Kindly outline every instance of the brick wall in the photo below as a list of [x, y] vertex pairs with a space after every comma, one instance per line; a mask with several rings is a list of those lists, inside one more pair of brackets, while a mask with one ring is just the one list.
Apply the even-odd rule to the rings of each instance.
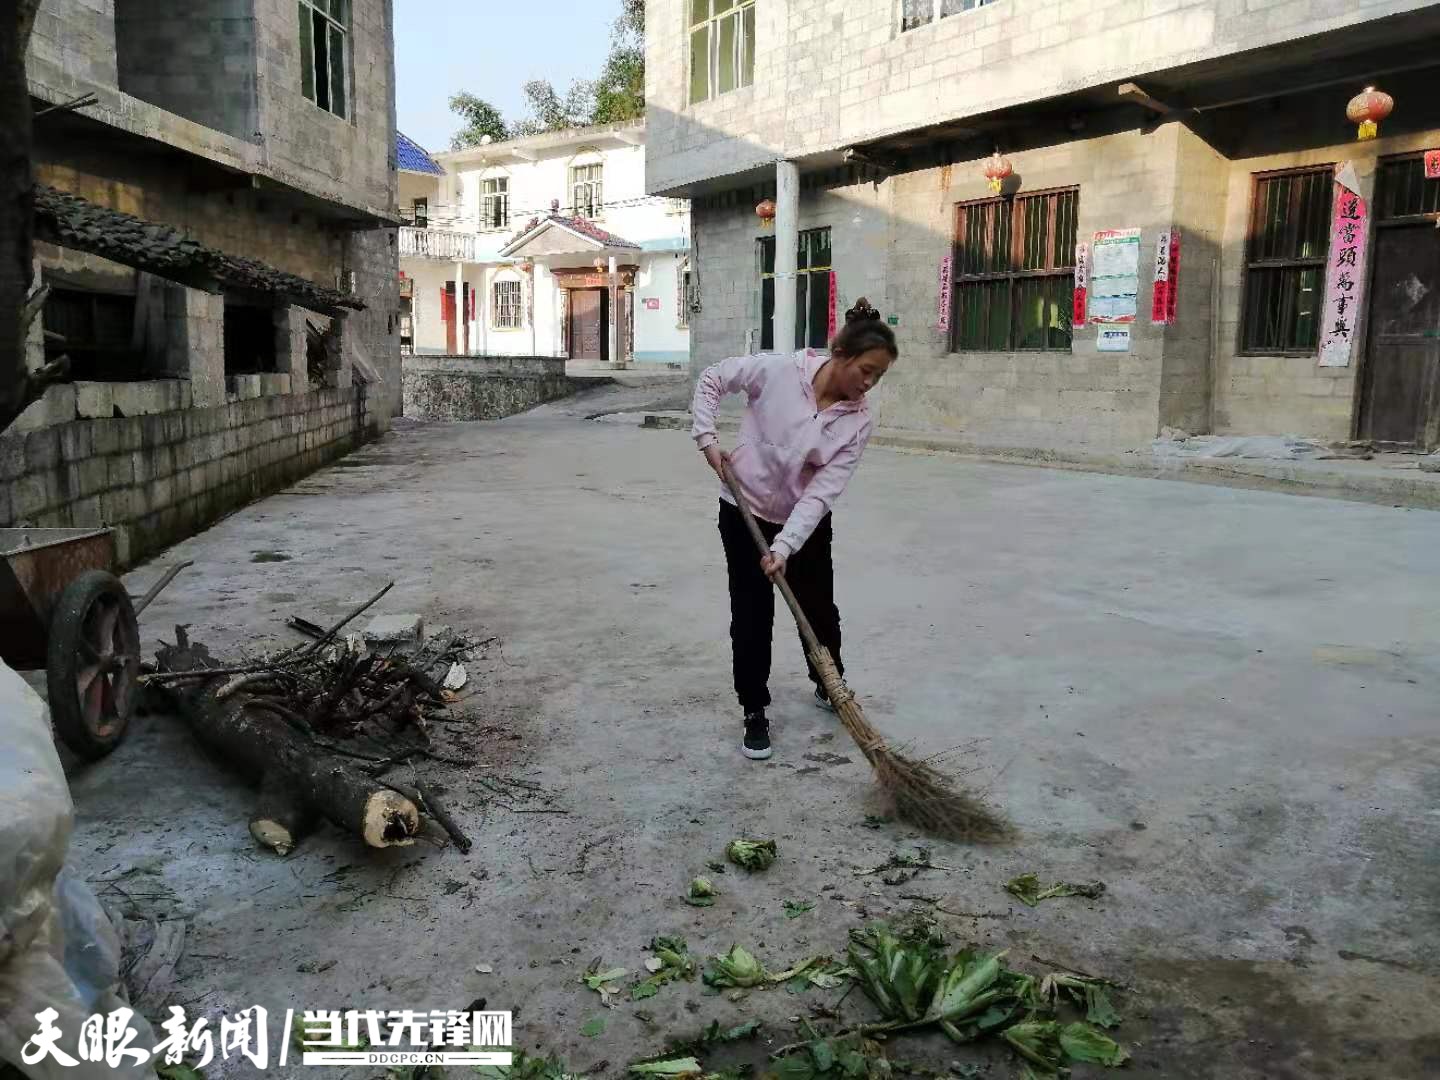
[[115, 85], [117, 77], [114, 17], [114, 0], [42, 0], [32, 32], [30, 55], [32, 60], [82, 79], [103, 85]]
[[[353, 449], [378, 431], [379, 419], [367, 408], [362, 390], [344, 389], [241, 400], [213, 408], [180, 409], [149, 415], [82, 420], [0, 438], [0, 526], [67, 527], [118, 526], [118, 553], [123, 564], [133, 564], [194, 533], [250, 501], [282, 488]], [[55, 387], [50, 394], [74, 394], [74, 387]]]
[[[334, 116], [305, 99], [302, 93], [297, 4], [292, 0], [201, 0], [197, 3], [163, 5], [148, 1], [90, 0], [44, 0], [27, 57], [27, 75], [33, 95], [55, 103], [94, 91], [99, 101], [83, 110], [85, 117], [242, 172], [267, 177], [338, 205], [389, 215], [395, 207], [394, 132], [393, 0], [353, 0], [349, 41], [352, 107], [349, 118]], [[117, 58], [117, 16], [125, 46], [127, 90]], [[171, 26], [149, 24], [150, 10], [160, 8]]]
[[900, 0], [758, 0], [754, 85], [693, 105], [688, 100], [688, 0], [652, 0], [647, 6], [647, 189], [658, 194], [702, 180], [739, 174], [786, 157], [840, 149], [882, 136], [1144, 76], [1186, 64], [1253, 50], [1262, 65], [1265, 47], [1426, 8], [1429, 0], [1048, 0], [1001, 0], [902, 34], [899, 29]]
[[258, 78], [255, 23], [252, 0], [190, 0], [186, 4], [157, 6], [150, 0], [114, 0], [118, 86], [124, 92], [242, 140], [253, 140], [257, 133]]

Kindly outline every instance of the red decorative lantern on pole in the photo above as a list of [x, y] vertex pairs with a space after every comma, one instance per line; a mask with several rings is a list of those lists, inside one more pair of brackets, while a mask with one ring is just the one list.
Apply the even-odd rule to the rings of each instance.
[[771, 199], [767, 198], [756, 205], [755, 212], [761, 223], [762, 228], [768, 229], [772, 227], [776, 212], [776, 203]]
[[1008, 178], [1013, 175], [1013, 168], [1009, 159], [1001, 155], [997, 148], [986, 162], [984, 169], [984, 174], [987, 178], [989, 188], [993, 194], [997, 195], [1001, 194], [1004, 182]]
[[1393, 98], [1389, 95], [1373, 86], [1369, 86], [1349, 101], [1346, 112], [1347, 118], [1352, 122], [1358, 124], [1358, 139], [1362, 141], [1375, 138], [1378, 134], [1378, 122], [1389, 116], [1394, 106]]

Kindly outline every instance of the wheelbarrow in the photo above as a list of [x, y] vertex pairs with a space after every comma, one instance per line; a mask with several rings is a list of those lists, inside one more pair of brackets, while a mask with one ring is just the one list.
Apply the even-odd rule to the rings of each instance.
[[139, 687], [140, 661], [139, 615], [190, 561], [171, 568], [141, 599], [132, 598], [115, 574], [115, 538], [111, 529], [0, 529], [0, 660], [19, 670], [46, 670], [49, 708], [56, 731], [76, 755], [96, 761], [118, 747], [127, 729]]

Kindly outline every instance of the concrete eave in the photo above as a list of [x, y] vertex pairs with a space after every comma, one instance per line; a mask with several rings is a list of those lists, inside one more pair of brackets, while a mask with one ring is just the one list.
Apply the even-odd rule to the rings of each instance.
[[645, 125], [643, 121], [585, 127], [497, 142], [461, 150], [447, 151], [431, 154], [442, 165], [521, 163], [533, 162], [545, 151], [574, 147], [578, 149], [587, 146], [617, 148], [645, 145]]

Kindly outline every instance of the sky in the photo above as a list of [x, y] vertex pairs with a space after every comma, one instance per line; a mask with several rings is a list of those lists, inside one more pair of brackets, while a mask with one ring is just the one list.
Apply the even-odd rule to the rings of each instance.
[[430, 151], [446, 150], [459, 121], [446, 106], [450, 95], [463, 89], [491, 102], [511, 121], [523, 114], [521, 85], [531, 78], [546, 77], [562, 92], [574, 78], [594, 78], [608, 53], [611, 25], [620, 12], [620, 0], [450, 0], [395, 0], [395, 25], [398, 127]]

